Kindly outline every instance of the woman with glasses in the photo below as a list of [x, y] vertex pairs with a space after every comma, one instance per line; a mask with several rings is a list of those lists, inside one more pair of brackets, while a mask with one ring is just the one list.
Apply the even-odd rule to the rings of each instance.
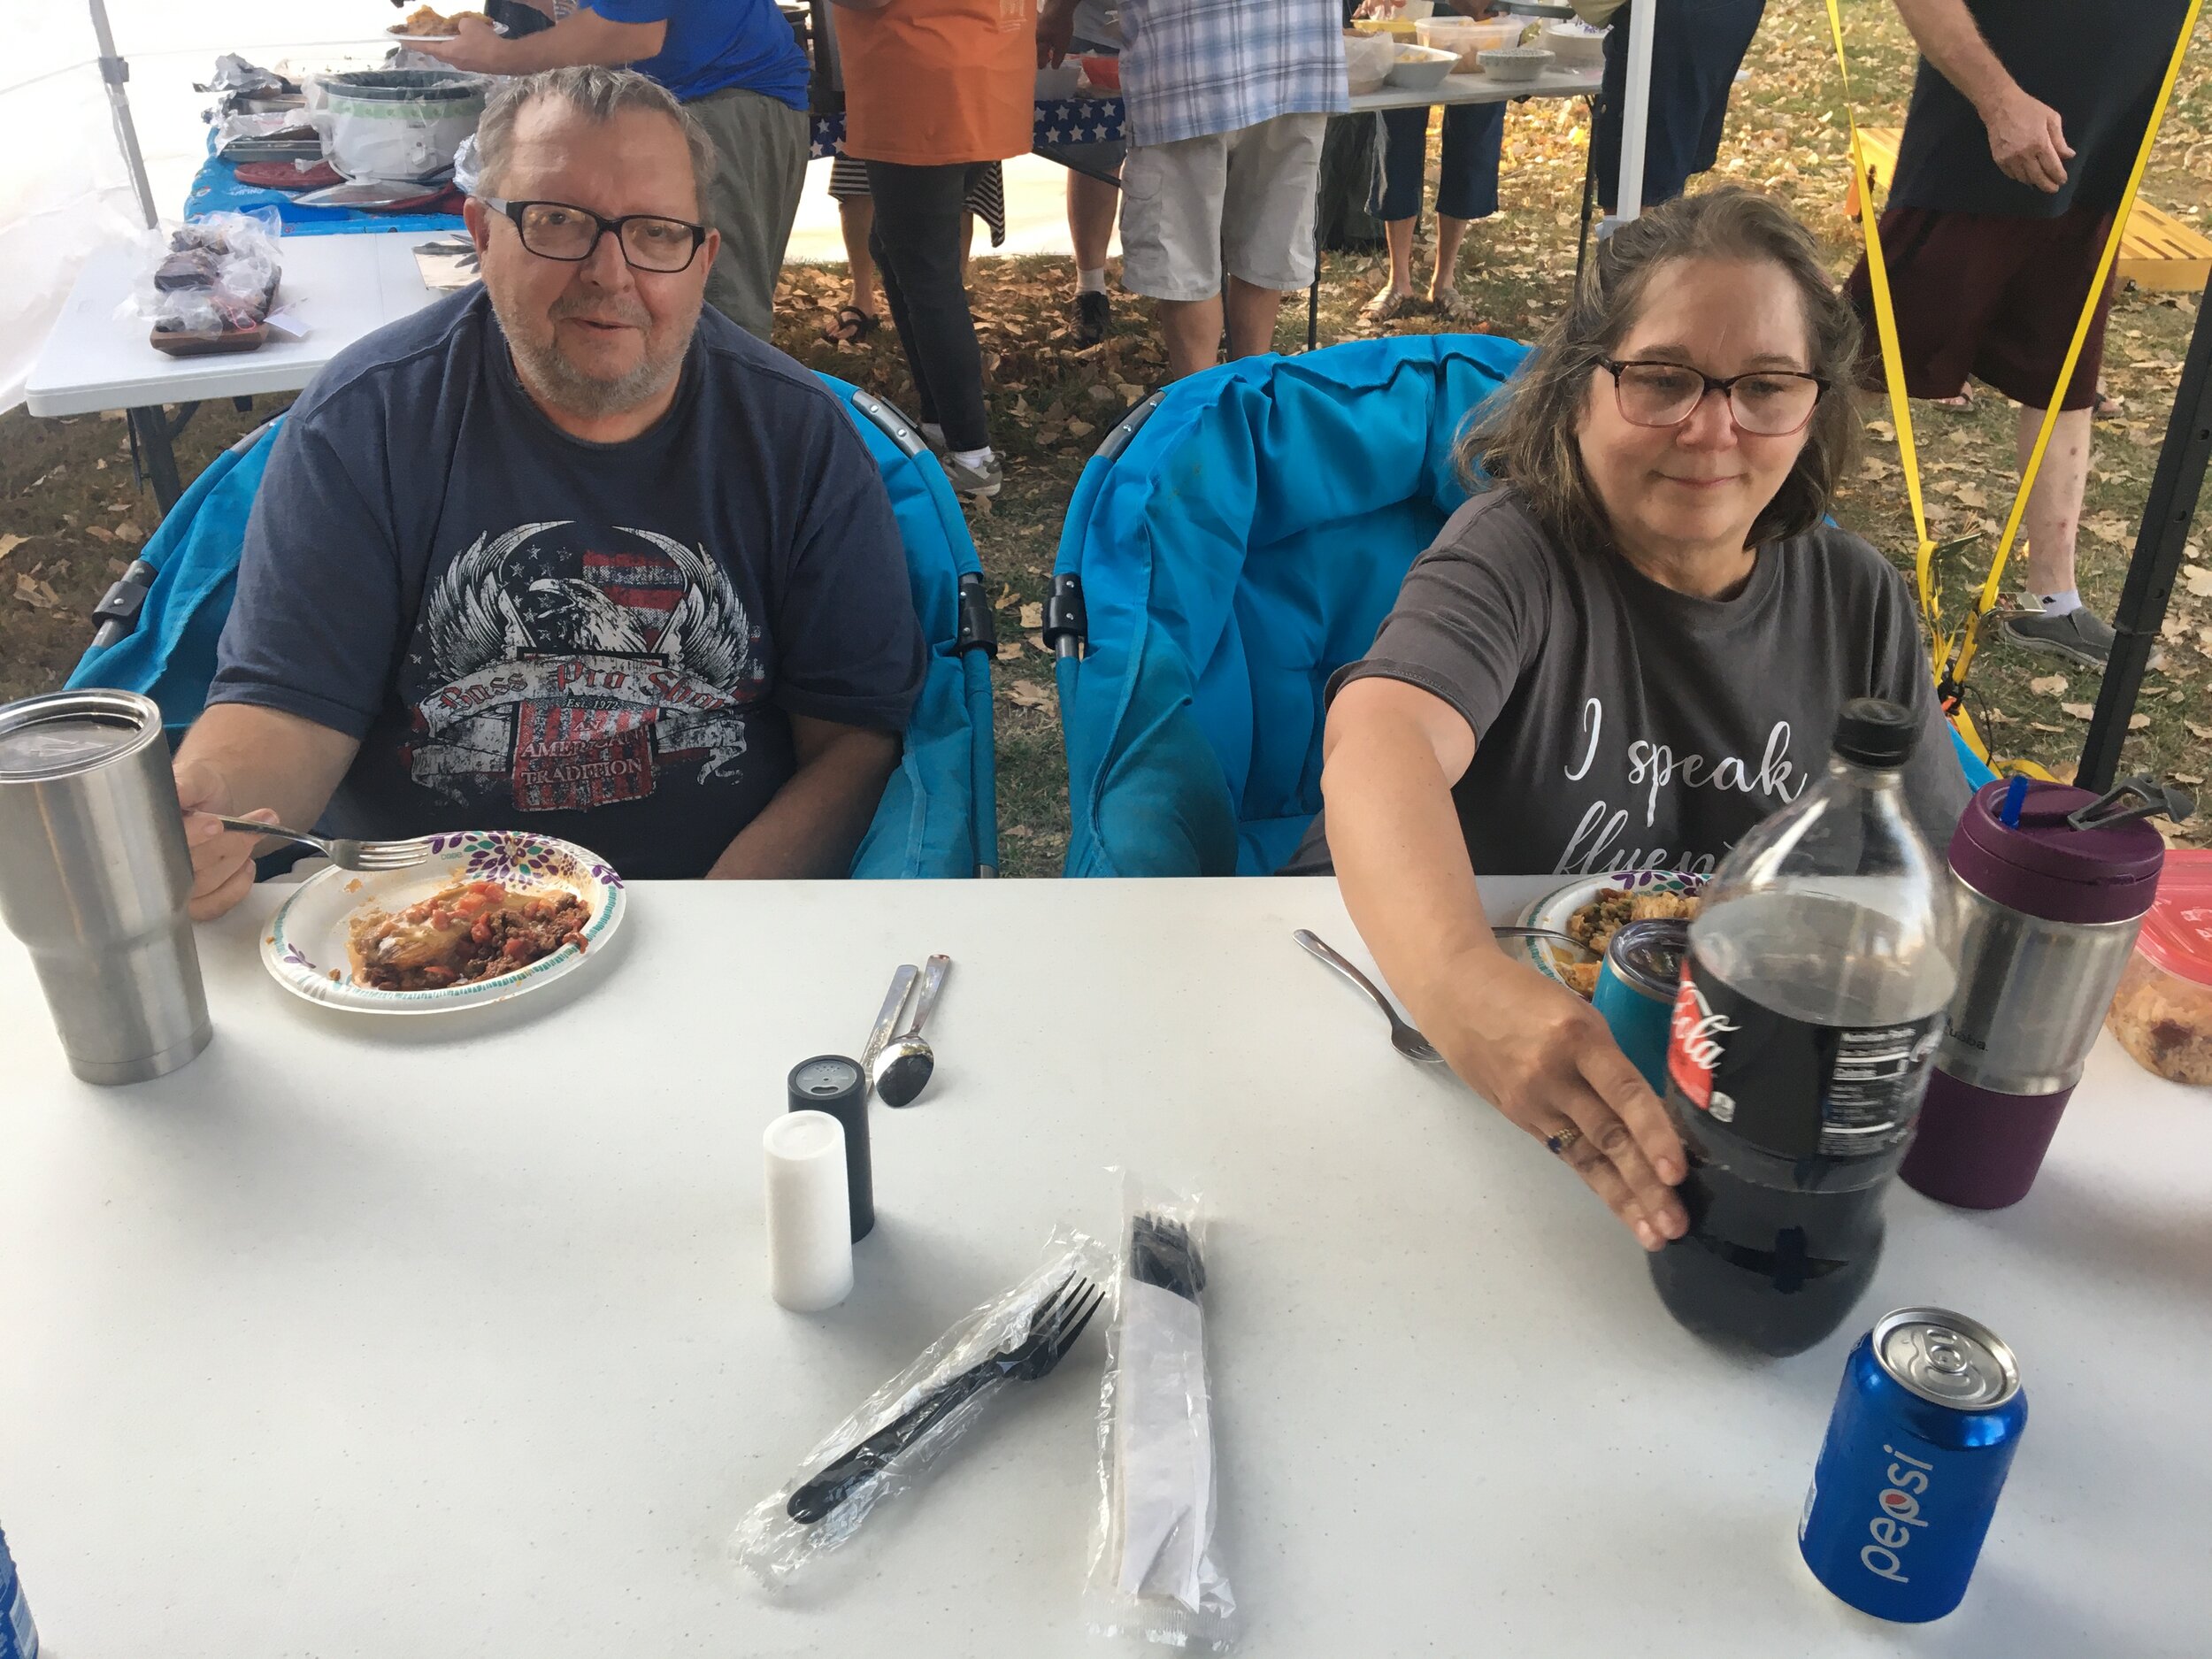
[[1732, 188], [1677, 201], [1619, 228], [1515, 381], [1463, 437], [1458, 459], [1477, 489], [1412, 568], [1368, 656], [1335, 676], [1325, 740], [1325, 811], [1290, 869], [1335, 869], [1352, 918], [1415, 1020], [1463, 1078], [1518, 1126], [1563, 1156], [1649, 1250], [1682, 1233], [1683, 1154], [1661, 1107], [1589, 1005], [1501, 951], [1486, 926], [1477, 879], [1486, 873], [1708, 871], [1736, 840], [1820, 774], [1836, 712], [1846, 700], [1872, 695], [1917, 708], [1927, 728], [1906, 779], [1914, 812], [1931, 836], [1947, 838], [1968, 792], [1934, 696], [1906, 582], [1872, 547], [1823, 520], [1853, 454], [1858, 419], [1847, 391], [1859, 330], [1809, 234], [1770, 198]]

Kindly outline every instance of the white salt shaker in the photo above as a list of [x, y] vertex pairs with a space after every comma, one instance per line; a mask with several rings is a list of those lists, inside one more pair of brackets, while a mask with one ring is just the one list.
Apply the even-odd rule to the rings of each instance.
[[815, 1312], [838, 1305], [849, 1293], [853, 1281], [850, 1214], [843, 1126], [826, 1112], [808, 1110], [786, 1113], [772, 1121], [763, 1134], [769, 1283], [776, 1302], [793, 1311]]

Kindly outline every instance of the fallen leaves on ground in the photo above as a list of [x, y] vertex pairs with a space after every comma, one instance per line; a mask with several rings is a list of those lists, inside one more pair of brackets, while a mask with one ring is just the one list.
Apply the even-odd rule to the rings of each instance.
[[2068, 702], [2062, 703], [2061, 707], [2065, 713], [2078, 719], [2085, 721], [2091, 718], [2095, 711], [2093, 703]]
[[2047, 696], [2061, 696], [2067, 690], [2069, 682], [2065, 676], [2054, 674], [2033, 679], [2029, 681], [2030, 689], [2038, 695]]
[[21, 535], [12, 534], [0, 534], [0, 559], [4, 559], [17, 548], [25, 544], [28, 538]]
[[1004, 689], [1004, 695], [1008, 701], [1018, 707], [1029, 709], [1048, 707], [1052, 700], [1050, 694], [1033, 681], [1020, 679], [1009, 680]]

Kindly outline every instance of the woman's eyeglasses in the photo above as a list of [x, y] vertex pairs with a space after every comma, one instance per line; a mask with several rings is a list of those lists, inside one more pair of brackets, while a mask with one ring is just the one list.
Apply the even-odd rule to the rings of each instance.
[[706, 227], [656, 215], [629, 215], [611, 220], [580, 206], [549, 201], [514, 201], [484, 196], [477, 199], [514, 224], [525, 248], [538, 257], [578, 264], [590, 258], [603, 236], [613, 234], [626, 262], [634, 269], [657, 273], [675, 273], [688, 268], [707, 235]]
[[1674, 363], [1601, 359], [1597, 363], [1615, 378], [1618, 411], [1631, 424], [1651, 428], [1669, 428], [1688, 421], [1709, 392], [1719, 392], [1726, 400], [1739, 429], [1752, 435], [1779, 436], [1795, 434], [1807, 425], [1830, 383], [1819, 376], [1797, 371], [1760, 370], [1721, 380]]

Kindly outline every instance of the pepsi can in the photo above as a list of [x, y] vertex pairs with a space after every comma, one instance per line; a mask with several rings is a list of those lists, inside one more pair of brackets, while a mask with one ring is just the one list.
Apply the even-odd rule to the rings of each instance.
[[1864, 1612], [1895, 1622], [1926, 1622], [1949, 1614], [1962, 1601], [2026, 1419], [2027, 1402], [2010, 1348], [1980, 1324], [1943, 1309], [1911, 1308], [1886, 1314], [1851, 1352], [1800, 1521], [1800, 1550], [1816, 1578], [1838, 1597]]
[[12, 1556], [7, 1548], [4, 1533], [0, 1533], [0, 1659], [37, 1659], [39, 1641]]

